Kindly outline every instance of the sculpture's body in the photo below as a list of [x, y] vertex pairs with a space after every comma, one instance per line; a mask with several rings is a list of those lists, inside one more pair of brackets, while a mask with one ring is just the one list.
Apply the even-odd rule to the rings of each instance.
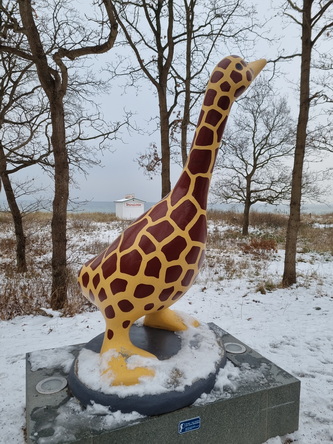
[[185, 330], [187, 326], [180, 317], [168, 308], [182, 296], [193, 283], [203, 262], [206, 242], [206, 210], [208, 191], [216, 157], [228, 115], [232, 104], [250, 84], [266, 63], [262, 60], [247, 64], [239, 57], [231, 56], [222, 60], [214, 70], [207, 88], [192, 147], [185, 167], [176, 185], [168, 195], [127, 228], [120, 237], [111, 244], [109, 248], [83, 266], [79, 275], [79, 283], [85, 296], [98, 306], [104, 316], [106, 323], [106, 331], [101, 354], [113, 349], [119, 354], [110, 359], [109, 368], [113, 376], [113, 384], [136, 384], [140, 376], [151, 375], [152, 371], [144, 367], [127, 369], [127, 358], [132, 355], [153, 356], [134, 346], [130, 340], [129, 331], [134, 321], [145, 315], [145, 325], [174, 331]]

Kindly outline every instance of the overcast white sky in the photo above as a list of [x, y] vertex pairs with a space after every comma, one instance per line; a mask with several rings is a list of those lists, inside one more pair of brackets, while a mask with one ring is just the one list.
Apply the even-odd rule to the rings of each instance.
[[[149, 202], [159, 201], [160, 197], [160, 176], [155, 176], [154, 180], [149, 180], [138, 166], [134, 159], [148, 147], [150, 142], [159, 142], [158, 132], [151, 136], [141, 136], [134, 133], [130, 136], [123, 133], [123, 142], [114, 142], [115, 152], [106, 154], [102, 157], [103, 168], [93, 168], [86, 179], [82, 176], [78, 179], [80, 186], [80, 190], [73, 190], [73, 194], [81, 198], [99, 201], [112, 201], [120, 198], [129, 193], [134, 193], [137, 197]], [[150, 128], [149, 117], [157, 114], [157, 108], [156, 97], [151, 89], [142, 90], [137, 96], [132, 88], [125, 96], [121, 96], [122, 90], [114, 86], [112, 92], [112, 104], [107, 98], [104, 102], [104, 111], [107, 118], [109, 110], [115, 117], [120, 112], [124, 106], [136, 113], [136, 119], [139, 124]], [[291, 26], [283, 30], [280, 19], [276, 19], [269, 26], [271, 34], [282, 33], [282, 37], [272, 46], [258, 40], [255, 51], [255, 58], [274, 58], [278, 49], [289, 53], [297, 49], [299, 42], [297, 37], [298, 31], [297, 27]], [[299, 68], [298, 61], [283, 63], [283, 68], [287, 73], [289, 82], [283, 79], [279, 81], [281, 92], [289, 95], [291, 108], [295, 113], [295, 119], [297, 116], [297, 110], [296, 91], [294, 97], [292, 90], [294, 88], [291, 82], [297, 82], [299, 74]], [[272, 3], [277, 7], [277, 2], [267, 2], [267, 0], [257, 0], [260, 17], [272, 15], [277, 12], [270, 7]], [[172, 184], [176, 181], [181, 171], [178, 165], [172, 165]], [[221, 59], [229, 54], [225, 49], [221, 48]], [[214, 65], [220, 60], [213, 60]], [[114, 56], [111, 51], [108, 56]]]
[[[71, 199], [102, 201], [113, 201], [123, 197], [127, 194], [133, 193], [139, 198], [149, 202], [157, 202], [160, 198], [161, 191], [160, 178], [157, 174], [152, 181], [145, 176], [134, 159], [148, 147], [151, 142], [159, 142], [159, 136], [157, 132], [150, 136], [137, 134], [133, 132], [129, 135], [124, 128], [122, 135], [122, 140], [115, 141], [113, 145], [114, 151], [106, 153], [100, 157], [102, 166], [90, 169], [87, 178], [81, 174], [75, 176], [78, 187], [71, 187]], [[157, 100], [152, 89], [144, 88], [137, 94], [134, 89], [128, 89], [126, 95], [122, 95], [123, 91], [115, 82], [111, 92], [108, 96], [95, 98], [101, 104], [106, 120], [121, 120], [124, 108], [135, 113], [135, 119], [138, 125], [147, 128], [152, 128], [149, 118], [157, 115]], [[269, 24], [270, 33], [282, 32], [283, 37], [271, 46], [258, 40], [254, 53], [256, 58], [274, 58], [278, 49], [284, 49], [289, 53], [297, 48], [299, 42], [297, 38], [297, 28], [292, 25], [282, 31], [280, 18]], [[288, 74], [289, 82], [283, 79], [279, 81], [281, 92], [288, 94], [290, 98], [290, 106], [297, 116], [296, 96], [292, 92], [292, 82], [297, 82], [299, 74], [298, 62], [283, 63], [283, 68]], [[267, 0], [257, 0], [258, 7], [261, 17], [270, 15], [275, 13]], [[176, 182], [181, 170], [179, 166], [172, 165], [172, 185]], [[212, 61], [213, 66], [221, 59], [229, 54], [229, 50], [221, 48], [219, 60]], [[44, 184], [51, 183], [47, 177], [41, 177], [39, 172], [38, 175]], [[112, 49], [106, 57], [115, 57], [115, 53]], [[277, 2], [273, 3], [277, 7]]]

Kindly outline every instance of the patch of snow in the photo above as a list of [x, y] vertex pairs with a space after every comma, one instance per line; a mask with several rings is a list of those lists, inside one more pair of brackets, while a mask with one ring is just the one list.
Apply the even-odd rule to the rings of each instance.
[[130, 422], [131, 424], [144, 417], [136, 412], [134, 412], [125, 414], [121, 412], [110, 412], [106, 407], [96, 404], [83, 409], [77, 400], [72, 398], [58, 409], [58, 414], [53, 423], [54, 435], [43, 438], [39, 436], [38, 444], [61, 444], [66, 441], [75, 441], [77, 435], [80, 431], [82, 427], [82, 423], [89, 424], [89, 429], [96, 432], [107, 429], [112, 429], [123, 426]]
[[205, 379], [214, 372], [221, 358], [221, 348], [217, 343], [215, 333], [205, 323], [196, 328], [190, 327], [186, 331], [178, 333], [181, 339], [181, 349], [176, 355], [165, 361], [134, 355], [129, 358], [127, 362], [129, 368], [144, 367], [154, 370], [154, 377], [140, 377], [140, 383], [131, 386], [119, 385], [112, 385], [112, 375], [101, 376], [108, 368], [108, 363], [112, 357], [117, 357], [117, 352], [110, 350], [102, 355], [86, 349], [81, 350], [78, 357], [78, 377], [86, 386], [96, 391], [100, 391], [107, 394], [112, 394], [123, 398], [130, 395], [151, 395], [163, 393], [170, 391], [183, 391], [194, 382], [200, 379]]
[[[318, 443], [329, 444], [333, 441], [333, 266], [332, 256], [312, 253], [298, 255], [298, 284], [288, 289], [277, 288], [264, 294], [257, 291], [258, 286], [268, 281], [276, 284], [280, 282], [283, 269], [283, 252], [262, 258], [253, 258], [236, 251], [223, 254], [210, 251], [204, 268], [187, 294], [174, 305], [176, 309], [190, 314], [205, 323], [213, 322], [297, 378], [301, 380], [301, 402], [299, 430], [284, 437], [271, 438], [266, 444], [279, 444], [293, 440], [300, 444]], [[24, 444], [25, 408], [25, 357], [27, 352], [36, 352], [34, 364], [38, 368], [38, 350], [69, 346], [80, 343], [86, 343], [105, 330], [103, 316], [98, 311], [79, 314], [71, 318], [61, 317], [60, 313], [46, 310], [53, 317], [37, 316], [21, 316], [9, 321], [0, 321], [0, 441], [4, 443]], [[74, 400], [64, 406], [55, 420], [60, 443], [64, 438], [64, 429], [69, 409], [78, 409], [77, 422], [82, 421], [82, 414], [92, 427], [102, 427], [102, 421], [120, 425], [122, 421], [140, 419], [137, 414], [124, 415], [119, 412], [106, 415], [98, 414], [100, 406], [94, 406], [82, 412], [78, 403]], [[196, 402], [205, 402], [218, 393], [228, 396], [228, 391], [236, 390], [239, 383], [238, 374], [239, 370], [228, 363], [221, 372], [213, 392], [205, 399]], [[118, 233], [118, 229], [114, 233], [109, 225], [108, 232], [111, 241]], [[106, 240], [100, 229], [96, 234], [98, 239]], [[252, 375], [249, 369], [248, 377], [260, 377], [260, 371]], [[80, 259], [82, 263], [92, 255], [87, 254]], [[84, 244], [86, 239], [77, 241]], [[66, 355], [64, 363], [70, 358]]]
[[70, 369], [73, 362], [74, 357], [69, 348], [69, 349], [56, 348], [52, 350], [52, 354], [47, 350], [35, 351], [30, 354], [29, 359], [32, 372], [43, 368], [47, 369], [51, 369], [57, 367], [61, 367], [65, 373], [68, 373]]

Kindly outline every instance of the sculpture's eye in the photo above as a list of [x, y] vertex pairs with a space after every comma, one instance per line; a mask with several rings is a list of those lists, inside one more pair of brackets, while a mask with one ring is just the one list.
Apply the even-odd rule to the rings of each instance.
[[243, 67], [241, 63], [238, 63], [235, 65], [236, 69], [241, 70], [243, 69]]

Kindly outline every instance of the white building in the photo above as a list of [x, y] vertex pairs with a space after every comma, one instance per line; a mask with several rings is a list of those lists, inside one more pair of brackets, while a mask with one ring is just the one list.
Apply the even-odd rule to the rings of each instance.
[[135, 196], [131, 194], [132, 195], [126, 195], [123, 199], [115, 200], [115, 205], [116, 217], [127, 220], [131, 219], [135, 219], [142, 215], [145, 210], [144, 205], [145, 201], [135, 198]]

